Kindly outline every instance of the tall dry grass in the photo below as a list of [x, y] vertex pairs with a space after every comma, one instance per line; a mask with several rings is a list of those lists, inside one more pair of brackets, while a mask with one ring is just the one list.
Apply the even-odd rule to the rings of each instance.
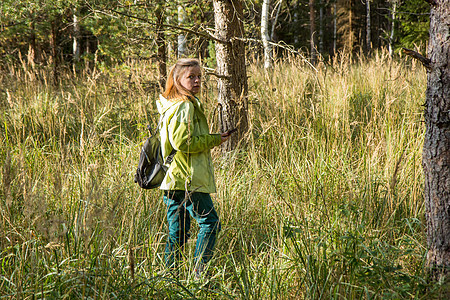
[[[224, 155], [213, 151], [219, 193], [213, 196], [222, 221], [222, 230], [210, 268], [213, 276], [208, 284], [193, 281], [191, 261], [195, 241], [189, 242], [185, 250], [186, 259], [177, 278], [165, 271], [161, 259], [166, 236], [165, 211], [159, 191], [141, 191], [133, 180], [141, 142], [146, 137], [145, 126], [149, 123], [156, 124], [156, 68], [146, 63], [130, 61], [110, 69], [95, 69], [88, 74], [73, 75], [69, 70], [61, 73], [60, 82], [54, 86], [46, 70], [31, 69], [26, 65], [10, 67], [1, 75], [0, 158], [3, 163], [1, 198], [1, 257], [0, 298], [111, 298], [288, 299], [369, 299], [426, 297], [433, 293], [435, 287], [427, 285], [424, 264], [426, 249], [422, 187], [421, 151], [424, 129], [422, 118], [426, 75], [421, 66], [402, 58], [391, 59], [385, 52], [378, 52], [371, 59], [340, 56], [330, 63], [320, 63], [315, 71], [294, 56], [278, 62], [272, 71], [266, 72], [257, 64], [250, 64], [249, 129], [237, 151]], [[213, 77], [207, 79], [203, 100], [206, 104], [210, 120], [215, 121], [215, 86]]]

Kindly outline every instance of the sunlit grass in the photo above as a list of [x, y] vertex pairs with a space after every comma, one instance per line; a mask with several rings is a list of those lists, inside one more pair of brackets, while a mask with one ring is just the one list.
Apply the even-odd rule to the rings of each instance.
[[[146, 135], [145, 125], [157, 123], [155, 100], [157, 92], [155, 67], [141, 62], [129, 62], [108, 70], [95, 69], [91, 73], [74, 75], [63, 71], [56, 87], [45, 70], [32, 70], [26, 66], [11, 67], [1, 75], [0, 158], [3, 163], [2, 173], [0, 237], [1, 253], [0, 293], [4, 297], [29, 298], [33, 297], [110, 298], [290, 299], [297, 298], [313, 299], [408, 298], [420, 297], [428, 293], [424, 265], [426, 251], [421, 156], [424, 128], [422, 120], [426, 74], [420, 66], [400, 58], [393, 59], [381, 51], [370, 59], [341, 56], [332, 63], [320, 63], [315, 71], [294, 57], [276, 63], [269, 73], [256, 64], [249, 65], [249, 131], [241, 142], [238, 150], [225, 156], [213, 150], [219, 192], [213, 196], [223, 224], [212, 265], [212, 284], [204, 285], [193, 280], [191, 263], [196, 230], [194, 225], [191, 241], [186, 246], [184, 263], [176, 279], [164, 269], [161, 257], [166, 237], [165, 210], [159, 191], [142, 191], [133, 181], [140, 145]], [[214, 80], [211, 76], [204, 93], [209, 119], [215, 121]]]

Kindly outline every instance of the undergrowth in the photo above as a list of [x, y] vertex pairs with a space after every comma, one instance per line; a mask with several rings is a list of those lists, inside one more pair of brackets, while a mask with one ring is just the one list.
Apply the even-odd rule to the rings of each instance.
[[[370, 59], [361, 57], [355, 61], [343, 55], [328, 63], [321, 63], [313, 70], [294, 56], [276, 63], [273, 70], [265, 71], [256, 63], [249, 65], [249, 130], [235, 151], [224, 155], [217, 149], [213, 151], [218, 191], [213, 197], [222, 222], [222, 229], [210, 268], [212, 276], [208, 282], [196, 282], [193, 277], [191, 261], [195, 237], [186, 245], [184, 263], [176, 277], [165, 269], [161, 258], [166, 238], [165, 210], [159, 190], [143, 191], [133, 182], [140, 146], [147, 134], [145, 125], [157, 123], [155, 100], [158, 92], [155, 67], [146, 63], [129, 61], [114, 68], [75, 75], [69, 70], [61, 73], [59, 83], [54, 86], [46, 69], [33, 69], [27, 65], [7, 67], [1, 76], [0, 107], [0, 159], [3, 163], [0, 196], [1, 217], [0, 222], [0, 299], [62, 298], [147, 299], [400, 299], [439, 297], [439, 286], [427, 284], [425, 264], [426, 246], [421, 159], [423, 136], [422, 107], [426, 82], [424, 69], [414, 63], [379, 52]], [[207, 77], [202, 99], [207, 108], [209, 118], [216, 129], [215, 81]]]

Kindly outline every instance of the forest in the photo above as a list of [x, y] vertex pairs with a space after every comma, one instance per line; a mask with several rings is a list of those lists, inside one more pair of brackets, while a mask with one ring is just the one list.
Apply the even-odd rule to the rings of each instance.
[[[168, 46], [168, 55], [189, 56], [201, 56], [212, 67], [214, 63], [213, 39], [208, 39], [208, 32], [214, 31], [213, 1], [199, 1], [195, 0], [175, 1], [154, 0], [146, 1], [70, 0], [66, 1], [50, 0], [29, 1], [3, 0], [0, 9], [0, 61], [4, 63], [17, 62], [21, 57], [30, 63], [40, 65], [62, 65], [72, 62], [84, 61], [86, 65], [96, 62], [106, 63], [128, 59], [151, 59], [155, 57], [160, 36]], [[423, 49], [428, 39], [430, 5], [422, 0], [361, 1], [349, 0], [287, 0], [267, 1], [268, 5], [267, 18], [269, 39], [284, 46], [276, 47], [274, 51], [282, 57], [283, 49], [319, 55], [325, 58], [333, 57], [340, 51], [355, 53], [362, 52], [366, 54], [373, 50], [387, 48], [391, 55], [398, 52], [402, 47]], [[261, 26], [263, 1], [242, 1], [243, 9], [244, 36], [247, 40], [247, 51], [257, 58], [261, 53]]]
[[[438, 237], [430, 237], [429, 206], [431, 175], [427, 175], [428, 143], [429, 114], [423, 112], [431, 101], [430, 76], [436, 68], [434, 58], [427, 58], [427, 48], [434, 43], [430, 10], [448, 11], [448, 0], [180, 0], [176, 1], [154, 0], [2, 0], [0, 7], [0, 276], [0, 299], [449, 299], [450, 278], [430, 272], [430, 247]], [[148, 138], [147, 124], [156, 129], [159, 117], [155, 101], [163, 89], [169, 68], [180, 56], [200, 59], [203, 73], [201, 99], [212, 132], [222, 132], [236, 125], [239, 131], [228, 143], [211, 150], [218, 192], [212, 196], [222, 227], [209, 268], [210, 278], [196, 280], [192, 261], [198, 227], [194, 223], [176, 276], [164, 267], [163, 253], [167, 237], [166, 210], [160, 189], [143, 190], [133, 181], [143, 142]], [[448, 130], [448, 97], [439, 120], [438, 129]]]

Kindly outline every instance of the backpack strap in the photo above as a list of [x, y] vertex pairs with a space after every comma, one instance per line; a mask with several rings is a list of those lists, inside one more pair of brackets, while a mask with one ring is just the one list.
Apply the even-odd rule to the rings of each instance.
[[172, 161], [177, 151], [178, 150], [172, 149], [171, 153], [170, 154], [166, 159], [165, 164], [168, 165], [166, 164], [171, 164]]
[[[166, 165], [171, 164], [175, 155], [177, 151], [176, 149], [172, 149], [171, 153], [169, 155], [166, 159], [164, 164]], [[161, 129], [161, 125], [165, 114], [167, 110], [160, 115], [160, 118], [157, 127], [157, 131], [158, 133]]]
[[164, 113], [160, 115], [160, 118], [157, 126], [156, 129], [155, 133], [152, 132], [152, 127], [150, 123], [149, 125], [148, 123], [147, 128], [149, 131], [150, 135], [157, 134], [160, 130], [160, 126], [161, 126], [165, 111]]

